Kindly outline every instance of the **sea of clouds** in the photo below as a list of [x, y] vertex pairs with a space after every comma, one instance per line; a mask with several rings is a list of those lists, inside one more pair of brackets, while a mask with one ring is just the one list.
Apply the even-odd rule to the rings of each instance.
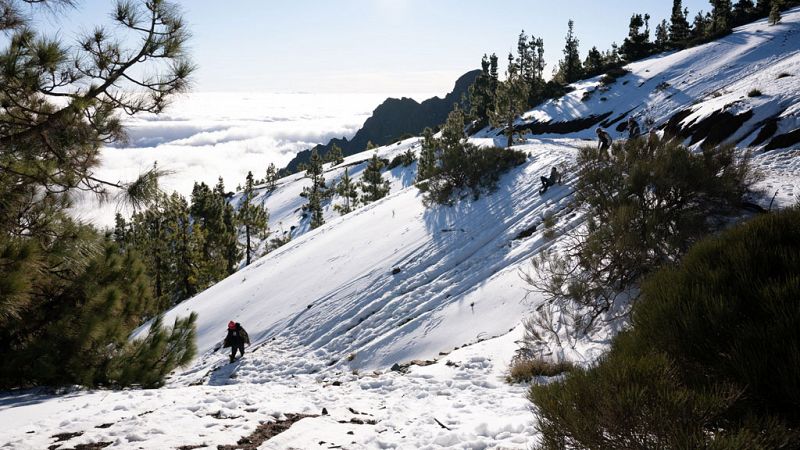
[[[171, 172], [161, 180], [161, 188], [168, 192], [176, 191], [189, 198], [195, 181], [214, 185], [221, 175], [228, 190], [233, 190], [244, 181], [247, 172], [251, 170], [256, 178], [263, 178], [269, 162], [283, 168], [298, 152], [337, 137], [351, 138], [378, 105], [390, 95], [382, 94], [286, 94], [264, 93], [194, 93], [181, 96], [163, 114], [134, 116], [126, 121], [128, 142], [102, 149], [102, 164], [94, 171], [97, 178], [113, 182], [129, 182], [154, 165]], [[113, 198], [102, 202], [90, 195], [83, 195], [76, 199], [74, 216], [102, 227], [112, 225], [117, 210], [126, 215], [131, 212]], [[408, 96], [421, 100], [432, 95], [416, 94]]]

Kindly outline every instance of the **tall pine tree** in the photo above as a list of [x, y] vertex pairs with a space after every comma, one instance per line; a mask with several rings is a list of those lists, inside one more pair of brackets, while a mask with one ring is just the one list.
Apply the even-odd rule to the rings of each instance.
[[348, 168], [345, 168], [345, 172], [337, 184], [335, 189], [336, 193], [345, 203], [335, 205], [334, 208], [340, 215], [345, 215], [353, 211], [357, 205], [358, 201], [358, 193], [356, 184], [349, 175]]
[[568, 25], [568, 30], [563, 51], [564, 59], [559, 62], [559, 67], [556, 75], [556, 79], [563, 83], [568, 84], [580, 80], [583, 75], [583, 70], [580, 58], [579, 49], [579, 41], [574, 33], [574, 24], [573, 20], [569, 20]]
[[712, 24], [711, 33], [716, 36], [730, 33], [732, 26], [732, 22], [731, 17], [732, 13], [731, 0], [710, 0], [712, 7]]
[[[304, 209], [311, 217], [310, 225], [312, 230], [324, 224], [324, 219], [322, 205], [322, 201], [329, 196], [328, 190], [326, 186], [323, 171], [323, 161], [316, 149], [312, 149], [311, 157], [308, 164], [304, 166], [306, 170], [306, 175], [311, 181], [311, 185], [303, 189], [302, 196], [308, 199], [308, 203], [304, 207]], [[368, 147], [373, 144], [369, 141]]]
[[376, 152], [369, 162], [362, 176], [359, 186], [362, 192], [361, 203], [368, 204], [374, 202], [388, 195], [390, 190], [389, 181], [384, 179], [380, 170], [384, 167], [384, 163], [378, 157]]
[[686, 12], [683, 9], [682, 0], [673, 0], [672, 13], [671, 13], [669, 29], [669, 37], [670, 45], [675, 48], [681, 48], [685, 47], [689, 36], [689, 24], [686, 16]]
[[498, 85], [495, 109], [491, 115], [492, 125], [499, 128], [503, 128], [507, 139], [507, 148], [513, 144], [513, 137], [515, 133], [514, 122], [518, 116], [526, 110], [528, 99], [528, 89], [527, 85], [520, 75], [511, 55], [509, 55], [509, 64], [506, 75], [506, 79]]
[[266, 189], [270, 192], [274, 191], [277, 186], [277, 180], [279, 179], [278, 172], [274, 163], [270, 163], [267, 168], [267, 169], [264, 181]]
[[640, 15], [642, 14], [633, 14], [630, 20], [628, 37], [626, 37], [620, 49], [622, 56], [626, 61], [631, 62], [641, 59], [651, 54], [651, 48], [649, 24], [650, 14]]
[[255, 254], [255, 244], [256, 239], [261, 240], [266, 239], [269, 231], [268, 224], [268, 212], [263, 206], [255, 202], [256, 193], [254, 187], [254, 182], [252, 172], [248, 172], [242, 196], [240, 200], [237, 218], [245, 233], [245, 249], [246, 265], [250, 265]]
[[436, 164], [436, 156], [437, 142], [434, 138], [434, 133], [430, 128], [426, 128], [423, 132], [423, 138], [421, 144], [420, 157], [418, 163], [416, 181], [418, 182], [426, 180], [435, 174], [437, 165]]
[[[120, 189], [131, 204], [138, 207], [154, 200], [155, 192], [151, 187], [159, 172], [150, 171], [129, 184], [98, 179], [95, 174], [102, 147], [125, 137], [120, 114], [160, 113], [174, 94], [187, 91], [187, 81], [194, 68], [184, 49], [188, 34], [177, 4], [165, 0], [120, 2], [111, 19], [125, 38], [101, 26], [72, 40], [37, 28], [57, 16], [40, 17], [42, 5], [57, 3], [69, 8], [78, 3], [64, 0], [42, 1], [0, 0], [0, 30], [6, 38], [1, 41], [0, 102], [0, 310], [0, 388], [44, 384], [117, 384], [109, 367], [113, 364], [136, 364], [133, 358], [120, 357], [132, 329], [159, 312], [162, 304], [151, 295], [148, 277], [134, 250], [106, 242], [97, 230], [77, 223], [66, 214], [78, 190], [107, 195], [109, 188]], [[192, 349], [192, 336], [187, 335], [175, 342], [177, 348]], [[121, 220], [119, 230], [131, 231]], [[143, 382], [134, 376], [129, 383]], [[128, 87], [137, 85], [135, 95]]]

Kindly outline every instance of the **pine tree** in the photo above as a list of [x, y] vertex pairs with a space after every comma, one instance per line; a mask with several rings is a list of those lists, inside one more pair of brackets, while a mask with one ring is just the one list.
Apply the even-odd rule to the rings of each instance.
[[736, 26], [749, 22], [755, 15], [755, 11], [756, 9], [753, 0], [739, 0], [733, 5], [732, 18], [735, 27]]
[[[160, 113], [174, 94], [187, 91], [187, 79], [194, 69], [184, 50], [187, 35], [184, 22], [174, 2], [139, 0], [119, 3], [111, 19], [126, 38], [100, 27], [79, 37], [73, 47], [48, 30], [38, 30], [40, 5], [54, 2], [71, 8], [74, 2], [64, 0], [51, 2], [6, 0], [0, 2], [0, 28], [6, 37], [0, 55], [4, 69], [0, 73], [0, 230], [0, 357], [4, 362], [0, 371], [0, 385], [7, 387], [41, 384], [87, 384], [110, 383], [108, 366], [115, 358], [135, 326], [158, 313], [162, 305], [151, 293], [147, 272], [129, 244], [139, 238], [120, 220], [117, 224], [125, 245], [108, 244], [97, 230], [77, 223], [66, 214], [75, 192], [82, 190], [108, 195], [107, 188], [122, 189], [126, 200], [138, 210], [156, 199], [158, 170], [149, 171], [130, 183], [111, 182], [94, 177], [102, 147], [125, 137], [119, 114]], [[137, 95], [130, 95], [129, 86], [137, 85]], [[179, 344], [187, 347], [192, 343], [182, 339]]]
[[712, 25], [711, 32], [715, 35], [720, 35], [730, 33], [732, 26], [731, 16], [732, 12], [731, 5], [731, 0], [710, 0], [712, 7]]
[[470, 108], [470, 115], [477, 123], [477, 125], [480, 129], [488, 123], [488, 112], [493, 108], [495, 92], [492, 88], [492, 80], [490, 72], [491, 64], [489, 57], [485, 53], [481, 63], [482, 70], [468, 91]]
[[509, 64], [505, 80], [499, 84], [497, 90], [496, 105], [494, 110], [491, 115], [492, 125], [499, 128], [502, 127], [507, 138], [507, 147], [511, 147], [513, 143], [513, 137], [515, 133], [514, 126], [514, 122], [519, 115], [524, 112], [527, 106], [528, 95], [527, 86], [520, 76], [511, 55], [509, 55]]
[[378, 158], [377, 153], [374, 153], [367, 166], [362, 176], [362, 181], [358, 184], [362, 192], [361, 201], [365, 205], [376, 201], [388, 195], [390, 188], [388, 180], [384, 180], [381, 171], [385, 164]]
[[589, 51], [585, 60], [583, 64], [586, 77], [592, 77], [601, 74], [605, 69], [605, 62], [602, 54], [596, 47], [592, 47]]
[[194, 296], [200, 289], [199, 283], [205, 268], [204, 265], [209, 262], [203, 258], [203, 250], [205, 246], [205, 236], [198, 223], [194, 223], [189, 213], [189, 205], [184, 197], [175, 192], [168, 199], [165, 213], [167, 217], [165, 234], [167, 240], [170, 244], [170, 265], [169, 269], [170, 277], [169, 283], [173, 304]]
[[146, 210], [135, 213], [131, 218], [130, 230], [128, 237], [128, 242], [143, 258], [149, 276], [152, 281], [153, 296], [158, 302], [161, 308], [168, 306], [171, 300], [168, 285], [170, 261], [170, 249], [167, 237], [167, 208], [168, 198], [164, 193], [159, 193], [151, 204]]
[[197, 278], [197, 286], [199, 290], [203, 290], [228, 275], [225, 253], [225, 246], [230, 239], [236, 239], [237, 230], [226, 226], [224, 222], [224, 210], [227, 205], [224, 197], [210, 188], [204, 183], [195, 183], [191, 197], [191, 204], [189, 210], [193, 224], [197, 225], [198, 231], [203, 237], [202, 255], [197, 264], [198, 269]]
[[661, 51], [666, 50], [669, 46], [670, 39], [668, 29], [668, 24], [666, 20], [662, 20], [662, 22], [656, 26], [655, 35], [654, 47], [656, 51]]
[[337, 195], [338, 195], [344, 200], [344, 204], [338, 204], [333, 207], [341, 215], [345, 215], [353, 211], [357, 205], [358, 201], [358, 193], [356, 187], [356, 185], [350, 177], [348, 172], [348, 168], [345, 168], [345, 173], [337, 184], [335, 190]]
[[338, 165], [344, 162], [343, 151], [338, 145], [334, 143], [331, 149], [326, 156], [326, 161], [332, 163], [333, 167], [334, 166]]
[[214, 188], [214, 196], [223, 204], [222, 221], [222, 227], [225, 231], [220, 237], [219, 244], [225, 263], [225, 276], [229, 275], [235, 272], [241, 257], [241, 252], [238, 241], [238, 227], [235, 208], [227, 201], [229, 193], [226, 193], [222, 177], [219, 177], [217, 185]]
[[626, 61], [631, 62], [641, 59], [647, 56], [651, 53], [651, 49], [649, 25], [649, 15], [634, 14], [631, 18], [629, 26], [629, 35], [624, 41], [620, 49], [623, 57]]
[[255, 192], [252, 172], [248, 172], [244, 189], [240, 200], [237, 218], [245, 232], [245, 247], [246, 265], [250, 265], [255, 252], [254, 244], [256, 239], [266, 239], [269, 231], [268, 226], [268, 220], [269, 216], [268, 212], [263, 206], [255, 203], [256, 192]]
[[274, 163], [270, 163], [267, 168], [266, 175], [264, 180], [265, 186], [268, 192], [272, 192], [276, 189], [278, 177], [278, 172]]
[[781, 20], [781, 14], [780, 12], [781, 4], [780, 0], [773, 0], [770, 11], [768, 20], [769, 20], [770, 25], [774, 25], [778, 24]]
[[568, 32], [566, 38], [565, 46], [563, 50], [564, 59], [559, 62], [559, 68], [556, 77], [561, 83], [568, 84], [580, 80], [583, 74], [583, 69], [581, 63], [579, 52], [579, 41], [574, 33], [574, 24], [573, 20], [569, 20], [568, 25]]
[[373, 150], [374, 149], [378, 147], [370, 140], [369, 140], [366, 145], [365, 151]]
[[682, 0], [673, 0], [672, 14], [670, 19], [669, 32], [669, 37], [670, 45], [676, 48], [684, 48], [689, 36], [689, 24], [682, 5]]
[[693, 21], [692, 27], [690, 31], [690, 37], [693, 42], [699, 42], [703, 41], [710, 32], [709, 27], [709, 16], [701, 11], [698, 12]]
[[[322, 205], [322, 201], [330, 195], [326, 186], [323, 171], [323, 160], [319, 155], [316, 149], [312, 149], [311, 156], [309, 162], [305, 167], [306, 171], [306, 177], [311, 178], [311, 186], [304, 188], [301, 196], [308, 199], [308, 203], [304, 206], [304, 210], [311, 215], [311, 229], [315, 229], [324, 224], [324, 219]], [[371, 140], [367, 145], [371, 145]]]
[[426, 180], [435, 174], [436, 170], [436, 151], [438, 143], [434, 137], [433, 131], [429, 128], [425, 128], [423, 132], [423, 139], [421, 145], [420, 157], [418, 163], [416, 181], [419, 182]]

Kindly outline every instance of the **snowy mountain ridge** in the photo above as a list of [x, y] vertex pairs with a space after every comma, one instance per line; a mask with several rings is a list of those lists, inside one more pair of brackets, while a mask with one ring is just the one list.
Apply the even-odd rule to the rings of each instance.
[[[520, 279], [535, 254], [559, 244], [558, 236], [584, 222], [570, 206], [574, 174], [565, 173], [564, 184], [539, 195], [539, 177], [557, 165], [570, 166], [580, 145], [590, 145], [597, 125], [615, 130], [631, 114], [682, 134], [690, 145], [726, 141], [757, 148], [754, 162], [766, 175], [757, 187], [769, 195], [755, 199], [766, 205], [774, 190], [776, 207], [794, 204], [800, 183], [800, 152], [792, 141], [800, 125], [800, 8], [784, 13], [783, 23], [770, 28], [764, 20], [741, 27], [721, 40], [687, 50], [652, 57], [627, 66], [631, 72], [605, 87], [599, 77], [574, 84], [574, 92], [529, 111], [517, 123], [517, 128], [531, 130], [515, 148], [529, 154], [528, 161], [501, 177], [497, 190], [474, 201], [467, 195], [453, 206], [425, 206], [414, 184], [416, 164], [383, 172], [393, 187], [389, 196], [340, 218], [332, 207], [338, 198], [325, 206], [325, 225], [312, 231], [302, 213], [300, 191], [310, 183], [301, 173], [282, 179], [272, 193], [262, 189], [256, 200], [269, 209], [272, 230], [291, 233], [293, 240], [167, 313], [165, 323], [197, 311], [198, 356], [191, 366], [175, 373], [163, 390], [75, 392], [58, 398], [34, 393], [0, 398], [0, 419], [9, 427], [0, 433], [0, 444], [13, 448], [43, 448], [53, 443], [55, 432], [81, 433], [64, 441], [64, 446], [104, 442], [111, 448], [174, 448], [184, 445], [214, 448], [253, 434], [261, 424], [285, 420], [291, 412], [312, 415], [256, 448], [528, 448], [535, 440], [534, 418], [525, 396], [526, 386], [504, 384], [503, 377], [522, 332], [520, 324], [543, 300]], [[243, 323], [254, 343], [241, 360], [227, 365], [227, 352], [218, 350], [229, 319]], [[604, 350], [614, 330], [603, 330], [593, 338], [559, 350], [577, 364], [591, 364]], [[346, 168], [357, 181], [374, 151], [348, 156], [341, 165], [326, 168], [327, 183], [340, 179]], [[418, 137], [373, 150], [382, 158], [390, 159], [408, 150], [419, 152]], [[503, 145], [500, 131], [486, 128], [470, 138], [477, 145]], [[554, 238], [542, 230], [546, 216], [555, 217]], [[403, 373], [390, 367], [420, 359]], [[761, 96], [748, 95], [757, 88]]]

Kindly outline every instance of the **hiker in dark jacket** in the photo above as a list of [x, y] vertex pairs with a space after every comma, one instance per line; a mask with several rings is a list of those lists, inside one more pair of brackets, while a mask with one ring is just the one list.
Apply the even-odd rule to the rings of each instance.
[[596, 131], [598, 138], [598, 149], [602, 151], [608, 150], [611, 146], [613, 141], [610, 135], [603, 129], [598, 127]]
[[633, 116], [629, 116], [627, 123], [627, 126], [629, 135], [629, 139], [635, 139], [641, 135], [641, 129], [638, 123]]
[[540, 190], [541, 194], [545, 193], [550, 186], [557, 184], [561, 184], [561, 175], [558, 171], [556, 167], [552, 167], [549, 177], [542, 176], [541, 178], [542, 186]]
[[231, 347], [230, 363], [234, 362], [237, 349], [240, 353], [240, 357], [244, 355], [244, 348], [245, 344], [249, 345], [250, 343], [249, 336], [242, 326], [237, 322], [230, 321], [228, 325], [227, 334], [224, 341], [223, 347]]

